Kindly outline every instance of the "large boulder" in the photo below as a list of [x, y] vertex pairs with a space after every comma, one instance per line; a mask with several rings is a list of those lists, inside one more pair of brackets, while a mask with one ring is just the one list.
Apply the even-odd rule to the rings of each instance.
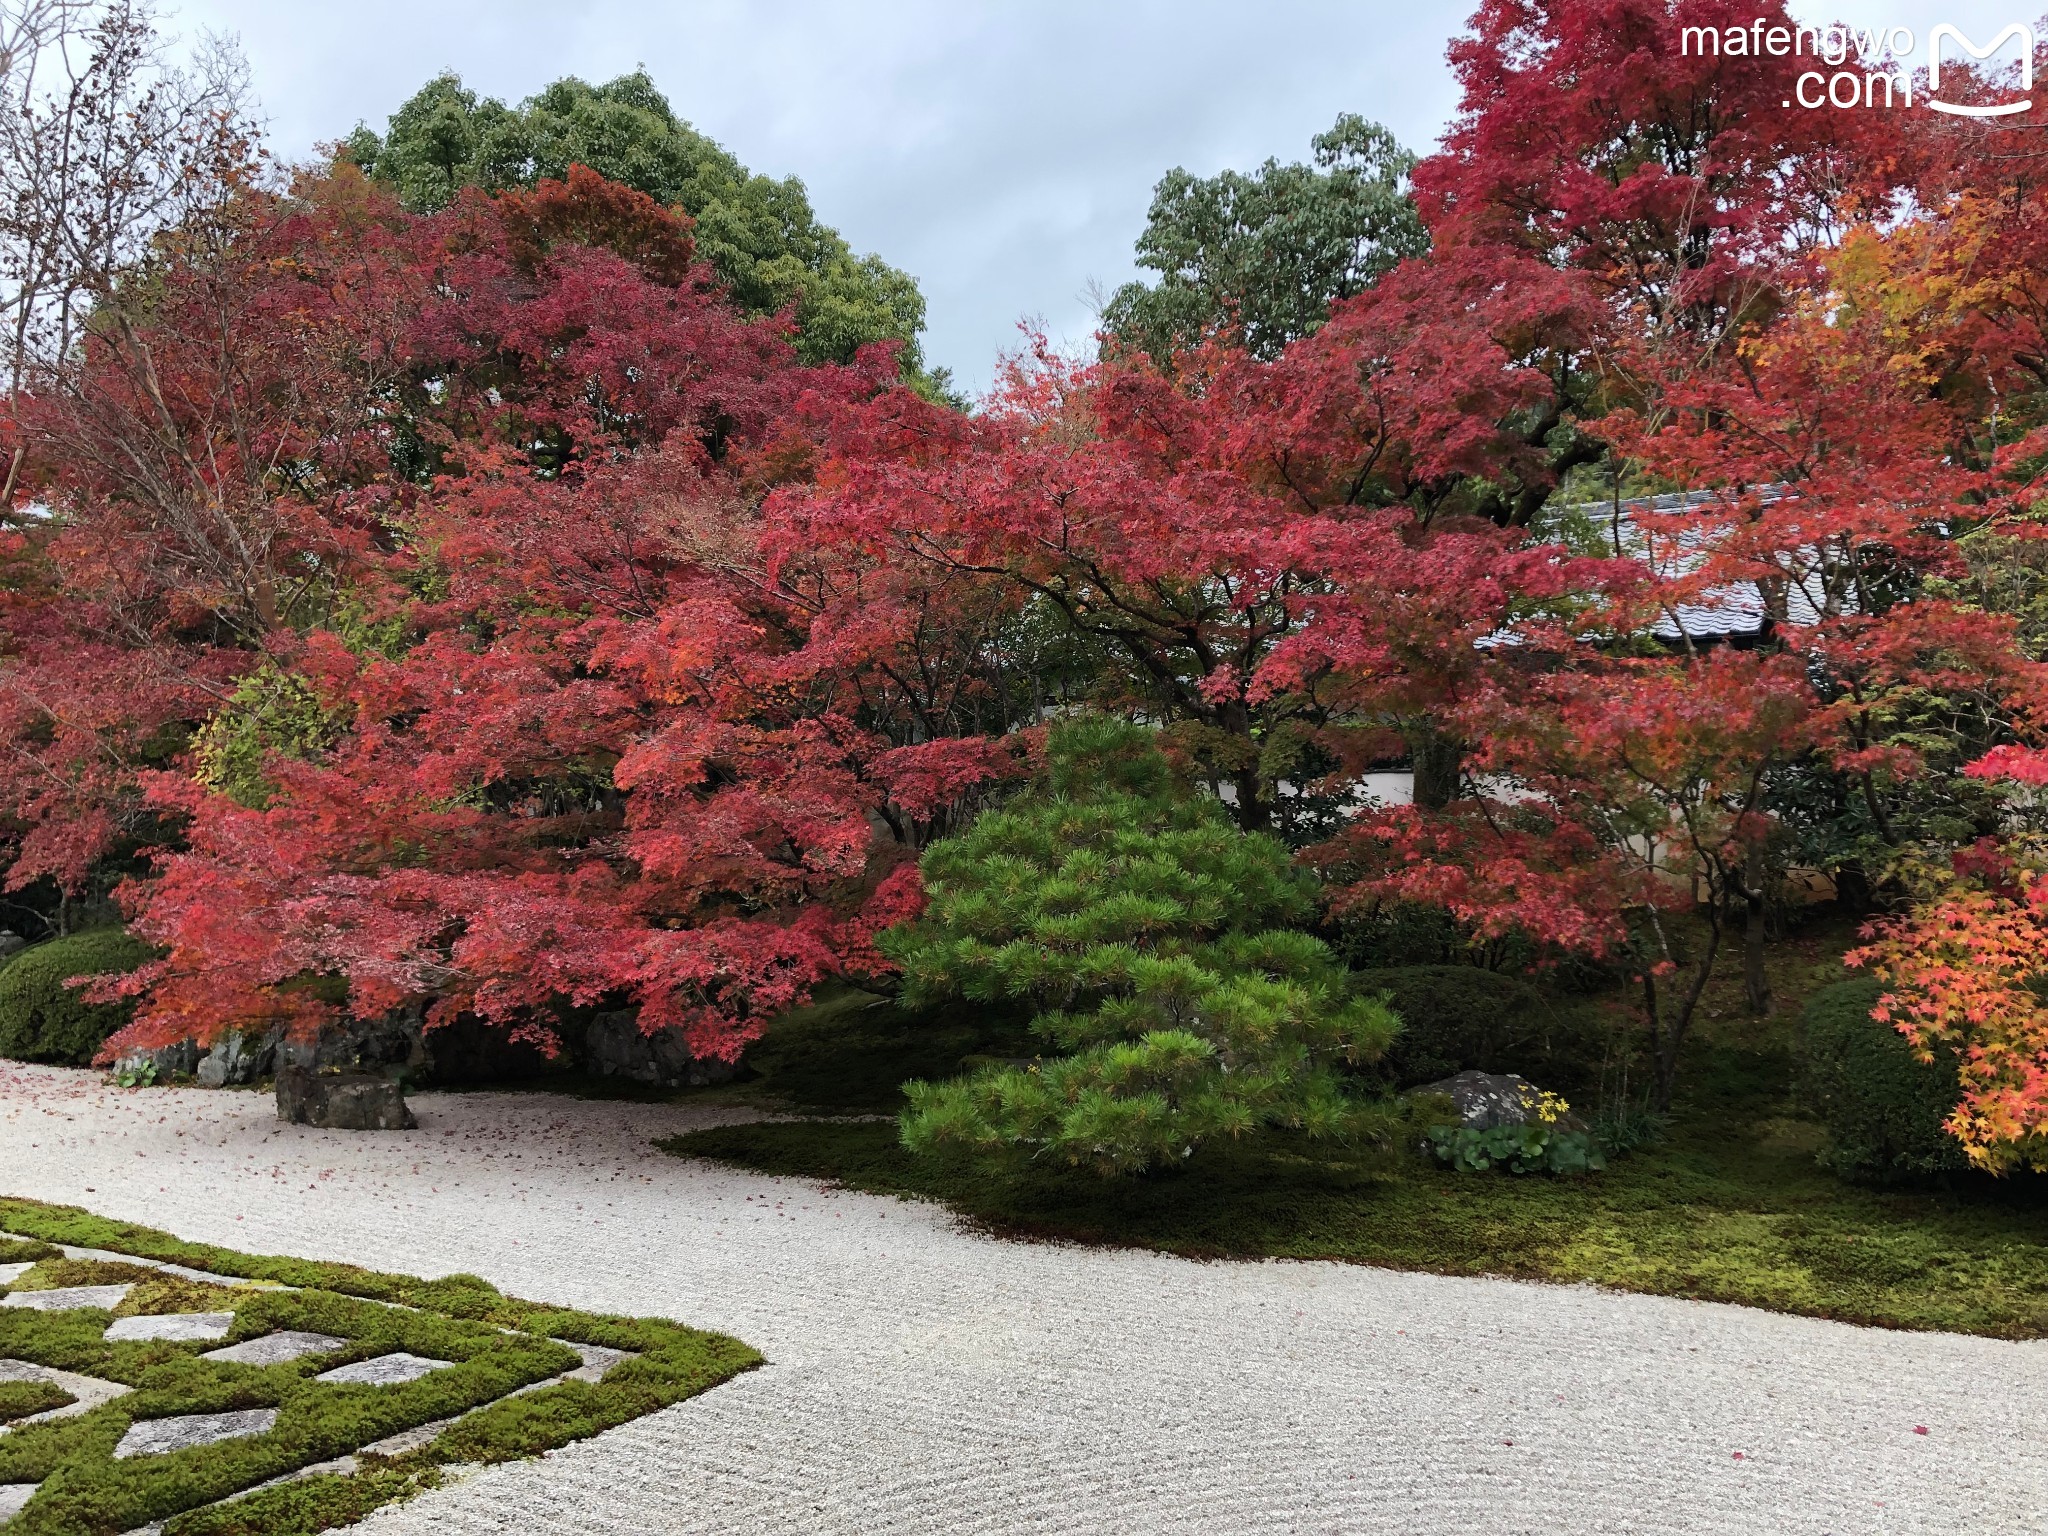
[[[1449, 1098], [1460, 1123], [1467, 1129], [1482, 1130], [1502, 1126], [1520, 1126], [1533, 1120], [1543, 1091], [1519, 1075], [1469, 1070], [1410, 1090], [1413, 1097], [1440, 1096]], [[1568, 1113], [1555, 1123], [1561, 1130], [1584, 1131], [1586, 1127], [1576, 1115]]]
[[625, 1010], [597, 1014], [586, 1028], [583, 1039], [583, 1063], [587, 1072], [594, 1076], [619, 1078], [656, 1087], [704, 1086], [730, 1080], [737, 1072], [733, 1063], [696, 1057], [691, 1053], [680, 1030], [670, 1027], [649, 1034], [641, 1031], [636, 1012]]
[[424, 1007], [414, 1004], [368, 1020], [347, 1017], [322, 1027], [313, 1039], [285, 1039], [278, 1048], [278, 1066], [297, 1066], [312, 1071], [367, 1071], [416, 1081], [425, 1075], [431, 1063], [425, 1042]]
[[407, 1105], [397, 1082], [381, 1074], [361, 1071], [317, 1072], [289, 1063], [279, 1068], [275, 1079], [278, 1116], [281, 1121], [335, 1129], [362, 1130], [412, 1130], [418, 1123]]
[[222, 1036], [197, 1064], [196, 1077], [201, 1086], [214, 1088], [252, 1083], [274, 1071], [280, 1038], [275, 1030], [258, 1036], [235, 1031]]

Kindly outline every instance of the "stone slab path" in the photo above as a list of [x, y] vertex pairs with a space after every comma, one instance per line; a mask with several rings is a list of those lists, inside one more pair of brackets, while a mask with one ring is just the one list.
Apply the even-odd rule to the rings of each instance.
[[699, 1398], [533, 1462], [496, 1467], [365, 1523], [367, 1536], [461, 1536], [490, 1532], [1009, 1532], [1790, 1533], [1819, 1536], [2048, 1530], [2048, 1344], [1891, 1333], [1684, 1301], [1310, 1263], [1200, 1264], [1144, 1253], [996, 1242], [963, 1231], [937, 1209], [668, 1159], [647, 1142], [719, 1118], [717, 1111], [515, 1095], [418, 1096], [416, 1132], [348, 1133], [278, 1125], [267, 1097], [234, 1091], [108, 1089], [92, 1074], [0, 1064], [0, 1191], [63, 1201], [234, 1247], [417, 1273], [478, 1272], [511, 1292], [594, 1310], [665, 1315], [735, 1333], [772, 1362]]

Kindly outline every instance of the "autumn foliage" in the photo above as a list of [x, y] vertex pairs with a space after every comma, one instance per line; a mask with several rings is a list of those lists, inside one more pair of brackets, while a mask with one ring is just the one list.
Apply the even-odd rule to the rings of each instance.
[[[1589, 957], [1634, 989], [1663, 1105], [1715, 966], [1739, 949], [1752, 1008], [1766, 1011], [1765, 911], [1796, 864], [1879, 916], [1863, 958], [1888, 979], [1884, 1016], [1965, 1058], [1955, 1133], [1982, 1162], [2032, 1159], [2048, 1109], [2048, 1032], [2038, 994], [2033, 790], [2048, 779], [2041, 620], [2011, 589], [2037, 544], [2048, 427], [2048, 205], [2020, 156], [1983, 153], [1986, 128], [1921, 112], [1789, 108], [1791, 60], [1685, 54], [1681, 28], [1750, 26], [1757, 8], [1727, 0], [1487, 0], [1451, 52], [1464, 100], [1413, 186], [1431, 241], [1290, 344], [1255, 355], [1219, 333], [1164, 361], [1118, 347], [1089, 362], [1029, 340], [974, 412], [907, 388], [888, 349], [806, 366], [787, 317], [748, 317], [698, 259], [689, 219], [590, 171], [419, 215], [344, 160], [289, 183], [243, 173], [151, 248], [146, 280], [109, 287], [80, 348], [18, 393], [5, 428], [24, 465], [0, 556], [0, 790], [11, 888], [81, 896], [113, 887], [161, 958], [127, 982], [141, 1006], [119, 1047], [424, 1004], [433, 1024], [470, 1016], [546, 1046], [575, 1009], [622, 1005], [725, 1058], [828, 977], [881, 975], [904, 946], [876, 935], [921, 911], [917, 857], [1041, 774], [1046, 718], [1084, 710], [1146, 721], [1179, 778], [1225, 803], [1241, 831], [1292, 843], [1335, 920], [1401, 902], [1444, 911], [1473, 946], [1512, 936], [1539, 965]], [[1413, 805], [1366, 797], [1365, 774], [1407, 764]]]

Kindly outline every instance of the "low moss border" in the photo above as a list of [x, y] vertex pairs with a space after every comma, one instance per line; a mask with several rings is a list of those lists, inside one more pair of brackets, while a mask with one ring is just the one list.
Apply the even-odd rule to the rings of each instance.
[[[85, 1414], [23, 1426], [0, 1438], [0, 1481], [42, 1485], [8, 1528], [9, 1536], [108, 1536], [160, 1521], [165, 1536], [300, 1536], [352, 1523], [378, 1507], [439, 1485], [442, 1467], [531, 1457], [682, 1401], [763, 1362], [757, 1351], [728, 1336], [660, 1319], [586, 1313], [508, 1297], [475, 1275], [426, 1280], [341, 1264], [241, 1253], [67, 1207], [0, 1196], [0, 1227], [23, 1238], [145, 1258], [284, 1289], [221, 1288], [220, 1300], [237, 1314], [229, 1341], [294, 1327], [349, 1338], [348, 1349], [263, 1368], [199, 1361], [201, 1346], [104, 1340], [108, 1311], [0, 1309], [0, 1353], [131, 1385], [135, 1391]], [[258, 1407], [278, 1407], [277, 1426], [262, 1436], [131, 1461], [114, 1461], [111, 1452], [134, 1419]], [[453, 1361], [455, 1365], [401, 1386], [360, 1387], [314, 1382], [316, 1372], [396, 1348]], [[596, 1382], [568, 1379], [509, 1396], [577, 1365], [571, 1342], [630, 1351]], [[428, 1444], [394, 1457], [360, 1454], [361, 1447], [406, 1429], [453, 1418]], [[358, 1454], [357, 1470], [258, 1486], [347, 1454]]]

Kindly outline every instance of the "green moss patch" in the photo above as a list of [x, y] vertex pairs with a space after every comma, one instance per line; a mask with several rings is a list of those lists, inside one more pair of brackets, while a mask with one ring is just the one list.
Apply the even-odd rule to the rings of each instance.
[[[204, 1309], [235, 1314], [227, 1339], [200, 1343], [106, 1340], [109, 1311], [0, 1309], [0, 1354], [133, 1388], [90, 1412], [20, 1427], [0, 1439], [0, 1482], [40, 1484], [8, 1536], [105, 1536], [162, 1521], [167, 1536], [239, 1532], [311, 1532], [353, 1522], [378, 1505], [436, 1485], [439, 1466], [527, 1457], [618, 1425], [700, 1392], [761, 1361], [740, 1341], [662, 1320], [593, 1315], [521, 1301], [470, 1275], [430, 1281], [336, 1265], [241, 1254], [62, 1207], [0, 1198], [0, 1226], [25, 1237], [168, 1261], [269, 1286], [214, 1286], [115, 1261], [44, 1259], [17, 1284], [96, 1285], [134, 1281], [123, 1315]], [[136, 1421], [274, 1408], [277, 1419], [266, 1433], [161, 1454], [117, 1459], [113, 1452]], [[344, 1339], [341, 1348], [266, 1366], [205, 1359], [213, 1349], [290, 1330]], [[447, 1363], [414, 1380], [395, 1385], [321, 1381], [322, 1372], [398, 1352]], [[259, 1487], [443, 1419], [454, 1421], [426, 1444], [396, 1456], [361, 1455], [355, 1470]], [[572, 1343], [632, 1351], [597, 1380], [555, 1380], [583, 1364]]]
[[0, 1381], [0, 1423], [7, 1423], [71, 1404], [77, 1399], [69, 1392], [48, 1382], [38, 1380], [24, 1381]]
[[[907, 1152], [895, 1121], [787, 1120], [721, 1126], [664, 1141], [664, 1149], [774, 1174], [935, 1201], [1000, 1235], [1148, 1247], [1198, 1257], [1329, 1259], [1462, 1275], [1492, 1274], [1745, 1304], [1866, 1324], [2022, 1338], [2048, 1337], [2048, 1178], [1960, 1173], [1879, 1188], [1845, 1182], [1816, 1156], [1830, 1152], [1828, 1129], [1803, 1100], [1795, 1046], [1804, 998], [1838, 977], [1846, 929], [1788, 943], [1772, 951], [1779, 1015], [1752, 1021], [1742, 1006], [1739, 967], [1708, 995], [1701, 1027], [1680, 1074], [1678, 1100], [1664, 1133], [1586, 1178], [1460, 1174], [1423, 1160], [1349, 1155], [1342, 1146], [1279, 1134], [1201, 1148], [1178, 1169], [1118, 1181], [1023, 1164], [1001, 1167]], [[758, 1047], [765, 1061], [801, 1063], [804, 1082], [833, 1082], [835, 1061], [872, 1073], [873, 1036], [886, 1024], [905, 1040], [889, 1064], [907, 1060], [913, 1040], [953, 1048], [981, 1022], [968, 1010], [920, 1029], [887, 1007], [842, 1008], [777, 1020]], [[1580, 998], [1549, 989], [1545, 1001], [1560, 1016], [1627, 1004], [1627, 996]], [[1626, 1012], [1582, 1033], [1621, 1040]], [[1597, 1100], [1573, 1093], [1574, 1107], [1594, 1116]], [[1456, 979], [1468, 992], [1496, 984]]]

